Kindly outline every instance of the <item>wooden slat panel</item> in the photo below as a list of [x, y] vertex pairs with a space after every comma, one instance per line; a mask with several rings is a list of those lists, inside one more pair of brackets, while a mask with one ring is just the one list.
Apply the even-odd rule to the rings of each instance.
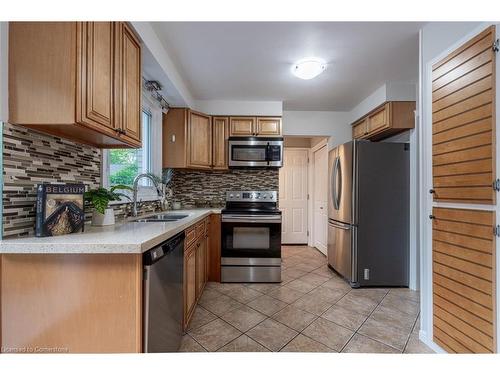
[[495, 221], [495, 213], [491, 211], [433, 207], [433, 214], [433, 283], [433, 313], [434, 327], [442, 331], [435, 331], [434, 336], [445, 350], [462, 353], [469, 352], [479, 353], [495, 351], [495, 337], [494, 314], [495, 300], [494, 295], [495, 267], [495, 239], [493, 235], [493, 229]]
[[473, 223], [478, 225], [482, 225], [490, 227], [493, 223], [493, 219], [492, 212], [488, 211], [480, 210], [468, 210], [449, 208], [435, 208], [433, 213], [438, 219], [454, 221], [466, 223]]
[[[432, 137], [434, 201], [481, 204], [494, 204], [497, 196], [491, 187], [495, 174], [495, 144], [494, 140], [495, 118], [494, 108], [495, 98], [495, 54], [491, 47], [495, 37], [495, 28], [491, 27], [469, 41], [433, 66], [432, 101]], [[440, 178], [445, 176], [457, 176], [457, 178], [446, 179], [446, 186]], [[474, 181], [470, 185], [465, 181]]]
[[458, 328], [464, 335], [466, 335], [481, 345], [489, 351], [492, 351], [493, 345], [493, 338], [483, 333], [476, 328], [472, 326], [443, 309], [436, 305], [435, 308], [435, 315], [441, 319], [447, 322], [451, 325]]
[[433, 155], [438, 155], [450, 152], [469, 149], [470, 148], [493, 144], [492, 143], [492, 134], [491, 130], [486, 132], [462, 138], [457, 140], [453, 140], [433, 146]]
[[[492, 263], [492, 258], [491, 254], [489, 254], [460, 247], [437, 241], [434, 241], [433, 245], [435, 251], [447, 255], [456, 257], [469, 262], [475, 263], [481, 265], [485, 267], [489, 267]], [[449, 225], [449, 223], [442, 225], [444, 226]]]
[[487, 117], [467, 124], [445, 130], [442, 131], [433, 135], [433, 145], [436, 145], [445, 142], [481, 133], [492, 130], [491, 117]]
[[[488, 223], [487, 219], [491, 220], [491, 217], [486, 217], [486, 224], [483, 222], [479, 223], [467, 221], [464, 221], [464, 216], [454, 215], [453, 214], [455, 210], [445, 209], [435, 209], [435, 219], [433, 222], [433, 229], [443, 231], [464, 235], [468, 235], [472, 237], [482, 238], [488, 241], [491, 241], [492, 233], [491, 223]], [[474, 218], [480, 215], [474, 214]], [[469, 213], [465, 212], [466, 218]]]
[[475, 160], [460, 162], [453, 162], [453, 159], [450, 158], [447, 163], [433, 167], [433, 175], [437, 177], [444, 176], [457, 175], [461, 175], [475, 173], [480, 173], [491, 172], [491, 161], [486, 159], [479, 160]]
[[[451, 188], [435, 188], [434, 199], [435, 201], [448, 202], [459, 202], [463, 203], [484, 204], [488, 204], [491, 191], [491, 186], [483, 186], [485, 187], [465, 188], [461, 187]], [[469, 197], [474, 196], [474, 199]]]
[[434, 102], [460, 90], [461, 89], [470, 85], [482, 79], [488, 77], [492, 79], [493, 62], [490, 62], [472, 71], [456, 80], [451, 82], [447, 85], [440, 88], [433, 92], [432, 101]]
[[476, 36], [467, 43], [448, 55], [446, 58], [433, 65], [432, 79], [435, 80], [447, 72], [455, 68], [471, 58], [477, 55], [486, 49], [490, 49], [494, 39], [494, 29], [489, 28]]
[[493, 309], [492, 303], [491, 296], [466, 286], [450, 279], [435, 272], [433, 276], [435, 283], [449, 289], [453, 290], [459, 294], [477, 303], [486, 307], [486, 308]]
[[476, 277], [462, 272], [444, 265], [434, 262], [433, 265], [433, 270], [438, 273], [444, 275], [449, 278], [456, 281], [464, 284], [468, 286], [477, 290], [482, 291], [488, 294], [492, 295], [492, 285], [489, 281], [482, 279]]
[[434, 294], [434, 305], [438, 306], [452, 314], [467, 322], [471, 323], [471, 325], [477, 327], [477, 329], [489, 336], [493, 333], [493, 324], [485, 320], [480, 318], [459, 306], [436, 294]]
[[463, 88], [454, 93], [435, 101], [432, 106], [434, 112], [440, 111], [450, 105], [450, 103], [456, 103], [478, 94], [492, 88], [492, 79], [488, 76]]
[[470, 353], [472, 352], [457, 341], [438, 328], [438, 327], [434, 326], [434, 341], [449, 353]]
[[449, 265], [451, 267], [474, 276], [478, 277], [491, 282], [492, 280], [492, 272], [491, 268], [490, 268], [457, 258], [456, 257], [447, 255], [439, 252], [435, 248], [433, 256], [433, 260], [438, 263]]
[[442, 76], [434, 80], [432, 86], [432, 90], [435, 91], [447, 85], [452, 82], [457, 80], [478, 69], [484, 65], [491, 62], [492, 54], [489, 48], [472, 58], [468, 60], [456, 68], [447, 72]]
[[435, 315], [434, 318], [434, 325], [447, 333], [456, 340], [465, 346], [469, 350], [474, 353], [490, 353], [491, 351], [475, 341], [457, 329], [452, 325], [445, 321]]
[[463, 175], [454, 176], [434, 177], [434, 188], [445, 187], [457, 187], [461, 186], [465, 187], [478, 186], [484, 186], [485, 181], [492, 181], [492, 173], [485, 173], [481, 174], [477, 174]]
[[493, 111], [493, 108], [491, 103], [485, 105], [460, 114], [456, 116], [447, 119], [433, 124], [433, 134], [436, 134], [446, 130], [461, 126], [487, 118], [491, 119]]
[[[457, 163], [464, 162], [472, 160], [478, 160], [487, 158], [491, 155], [492, 151], [492, 145], [485, 145], [462, 151], [437, 155], [433, 159], [434, 166], [446, 165], [450, 163]], [[475, 174], [479, 171], [474, 171]], [[438, 177], [437, 175], [433, 177]]]
[[465, 235], [433, 230], [433, 239], [439, 241], [463, 247], [470, 249], [492, 254], [492, 241], [485, 240], [472, 237], [469, 235]]
[[447, 107], [432, 114], [433, 122], [438, 122], [443, 120], [457, 115], [492, 102], [493, 98], [493, 93], [491, 89], [459, 102], [449, 102]]

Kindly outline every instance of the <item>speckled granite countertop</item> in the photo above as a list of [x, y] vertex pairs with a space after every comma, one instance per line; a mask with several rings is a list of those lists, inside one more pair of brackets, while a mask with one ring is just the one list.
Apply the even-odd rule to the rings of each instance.
[[206, 209], [178, 210], [169, 212], [174, 214], [188, 214], [188, 217], [175, 222], [144, 222], [123, 221], [112, 226], [98, 227], [87, 225], [83, 233], [51, 237], [29, 237], [0, 240], [0, 254], [7, 254], [62, 254], [135, 254], [142, 253], [184, 230], [198, 221], [214, 213], [220, 213], [222, 209], [208, 208]]

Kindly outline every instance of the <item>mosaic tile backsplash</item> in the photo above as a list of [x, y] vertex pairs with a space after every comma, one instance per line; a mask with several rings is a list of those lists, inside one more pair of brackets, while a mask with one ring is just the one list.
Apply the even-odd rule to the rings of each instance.
[[279, 173], [277, 169], [232, 169], [228, 171], [198, 171], [174, 170], [171, 186], [173, 193], [173, 199], [181, 202], [182, 206], [187, 208], [199, 206], [206, 207], [221, 207], [225, 205], [225, 197], [226, 191], [233, 190], [278, 190], [279, 186]]
[[[95, 188], [99, 186], [101, 177], [101, 150], [90, 146], [78, 144], [71, 141], [51, 136], [22, 127], [9, 124], [3, 124], [3, 175], [4, 179], [3, 194], [3, 237], [9, 237], [30, 236], [34, 235], [34, 231], [36, 211], [36, 187], [38, 183], [46, 182], [61, 183], [83, 183], [90, 188]], [[130, 215], [132, 203], [126, 203], [112, 206], [118, 221]], [[158, 202], [144, 202], [139, 209], [140, 214], [153, 212], [159, 209]], [[86, 206], [86, 225], [90, 224], [93, 207]]]
[[[38, 183], [46, 182], [61, 183], [83, 183], [92, 188], [99, 187], [101, 176], [101, 150], [94, 147], [76, 143], [19, 126], [3, 123], [3, 237], [33, 236], [34, 232], [36, 209], [36, 187]], [[278, 171], [262, 169], [240, 169], [227, 171], [193, 171], [175, 170], [170, 185], [174, 196], [169, 199], [170, 203], [174, 200], [180, 201], [183, 207], [208, 206], [223, 206], [225, 202], [225, 191], [230, 190], [278, 190]], [[131, 204], [112, 205], [117, 221], [130, 215]], [[155, 211], [159, 209], [157, 202], [146, 202], [138, 209], [141, 214]], [[86, 224], [90, 222], [92, 207], [86, 208]]]
[[36, 185], [43, 182], [66, 183], [83, 183], [93, 188], [97, 187], [100, 182], [101, 153], [99, 149], [74, 143], [70, 141], [41, 133], [23, 127], [7, 124], [3, 124], [3, 176], [4, 180], [3, 191], [3, 227], [4, 237], [34, 235], [36, 192]]

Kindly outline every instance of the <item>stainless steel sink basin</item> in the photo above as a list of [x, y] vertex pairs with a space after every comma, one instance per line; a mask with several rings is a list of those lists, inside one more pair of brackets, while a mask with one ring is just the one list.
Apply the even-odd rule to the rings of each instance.
[[188, 214], [173, 214], [165, 213], [163, 214], [157, 214], [145, 217], [140, 219], [134, 220], [136, 222], [174, 222], [180, 220], [189, 216]]

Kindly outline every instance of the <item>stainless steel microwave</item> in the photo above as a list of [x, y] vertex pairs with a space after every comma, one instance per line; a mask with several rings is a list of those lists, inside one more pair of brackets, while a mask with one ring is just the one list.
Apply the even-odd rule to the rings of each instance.
[[228, 165], [235, 168], [240, 167], [271, 167], [278, 168], [283, 166], [283, 138], [269, 137], [230, 137], [228, 142], [229, 148], [229, 160]]

